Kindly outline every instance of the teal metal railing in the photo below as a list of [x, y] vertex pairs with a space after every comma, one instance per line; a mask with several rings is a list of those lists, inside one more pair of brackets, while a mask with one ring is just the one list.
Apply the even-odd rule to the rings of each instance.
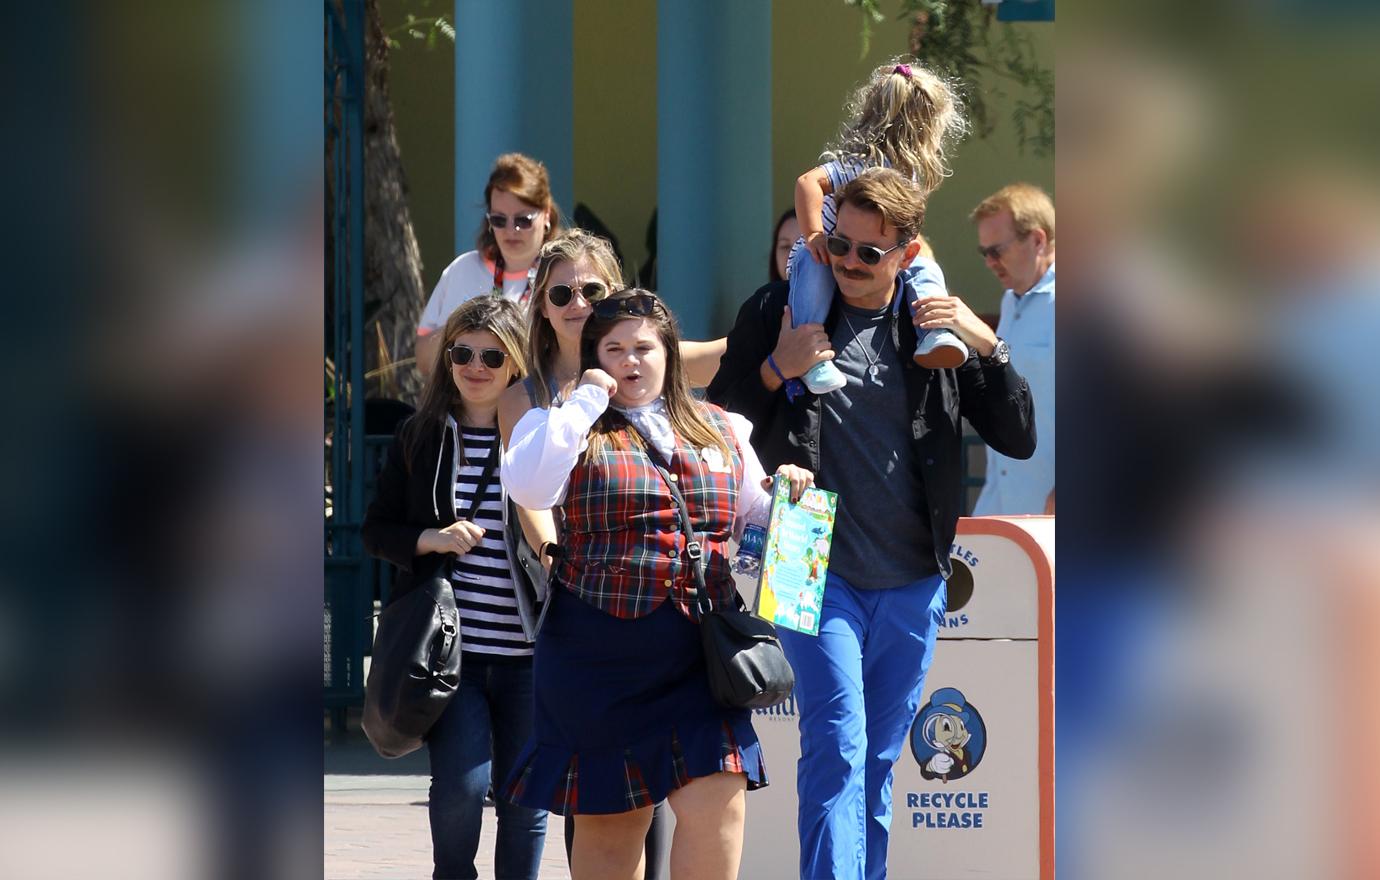
[[331, 259], [326, 269], [332, 285], [332, 327], [325, 346], [334, 368], [331, 383], [329, 474], [325, 539], [325, 571], [323, 673], [326, 706], [332, 711], [336, 730], [343, 729], [345, 707], [363, 701], [363, 658], [371, 630], [368, 626], [373, 587], [365, 578], [367, 570], [358, 533], [364, 510], [365, 487], [363, 284], [363, 130], [365, 10], [363, 0], [327, 0], [326, 7], [325, 121], [328, 141], [334, 145], [327, 177], [333, 202]]

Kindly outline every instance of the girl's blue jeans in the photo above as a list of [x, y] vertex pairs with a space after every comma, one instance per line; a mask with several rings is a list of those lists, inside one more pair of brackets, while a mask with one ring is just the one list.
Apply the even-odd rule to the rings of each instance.
[[[486, 792], [505, 781], [533, 728], [532, 662], [529, 658], [516, 662], [468, 652], [463, 656], [460, 686], [427, 738], [432, 777], [429, 804], [435, 880], [473, 880], [479, 876], [474, 863], [479, 844]], [[536, 880], [545, 840], [547, 813], [514, 805], [496, 797], [497, 836], [494, 857], [495, 876], [501, 880]]]

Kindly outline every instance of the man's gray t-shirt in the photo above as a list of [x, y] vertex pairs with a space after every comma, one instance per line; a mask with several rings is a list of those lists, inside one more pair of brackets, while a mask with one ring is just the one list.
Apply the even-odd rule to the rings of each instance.
[[822, 396], [820, 466], [815, 483], [840, 495], [828, 569], [859, 590], [898, 587], [937, 573], [922, 476], [911, 440], [911, 419], [901, 365], [890, 332], [890, 306], [879, 311], [854, 308], [840, 302], [842, 313], [832, 336], [836, 367], [848, 378], [846, 387]]

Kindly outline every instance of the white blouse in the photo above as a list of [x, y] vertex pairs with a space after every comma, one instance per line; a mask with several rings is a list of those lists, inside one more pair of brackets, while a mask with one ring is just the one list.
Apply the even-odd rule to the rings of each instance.
[[[594, 385], [579, 385], [562, 405], [548, 409], [532, 408], [517, 422], [501, 459], [501, 479], [510, 496], [526, 509], [541, 510], [558, 506], [565, 500], [571, 472], [586, 447], [589, 429], [611, 405], [606, 390]], [[771, 495], [761, 485], [766, 474], [749, 442], [752, 424], [738, 413], [726, 413], [737, 437], [744, 468], [733, 535], [740, 537], [745, 522], [766, 523], [770, 515]], [[676, 441], [663, 403], [660, 399], [649, 405], [620, 411], [669, 459]]]

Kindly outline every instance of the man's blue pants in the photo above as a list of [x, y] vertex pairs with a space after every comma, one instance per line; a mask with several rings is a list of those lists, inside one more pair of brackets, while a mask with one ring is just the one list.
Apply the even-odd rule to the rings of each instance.
[[902, 752], [918, 706], [946, 604], [946, 585], [939, 574], [902, 586], [879, 590], [858, 590], [830, 571], [825, 591], [818, 638], [779, 628], [779, 636], [796, 675], [795, 694], [800, 718], [801, 754], [797, 769], [801, 880], [878, 880], [885, 877], [891, 810], [892, 767]]

